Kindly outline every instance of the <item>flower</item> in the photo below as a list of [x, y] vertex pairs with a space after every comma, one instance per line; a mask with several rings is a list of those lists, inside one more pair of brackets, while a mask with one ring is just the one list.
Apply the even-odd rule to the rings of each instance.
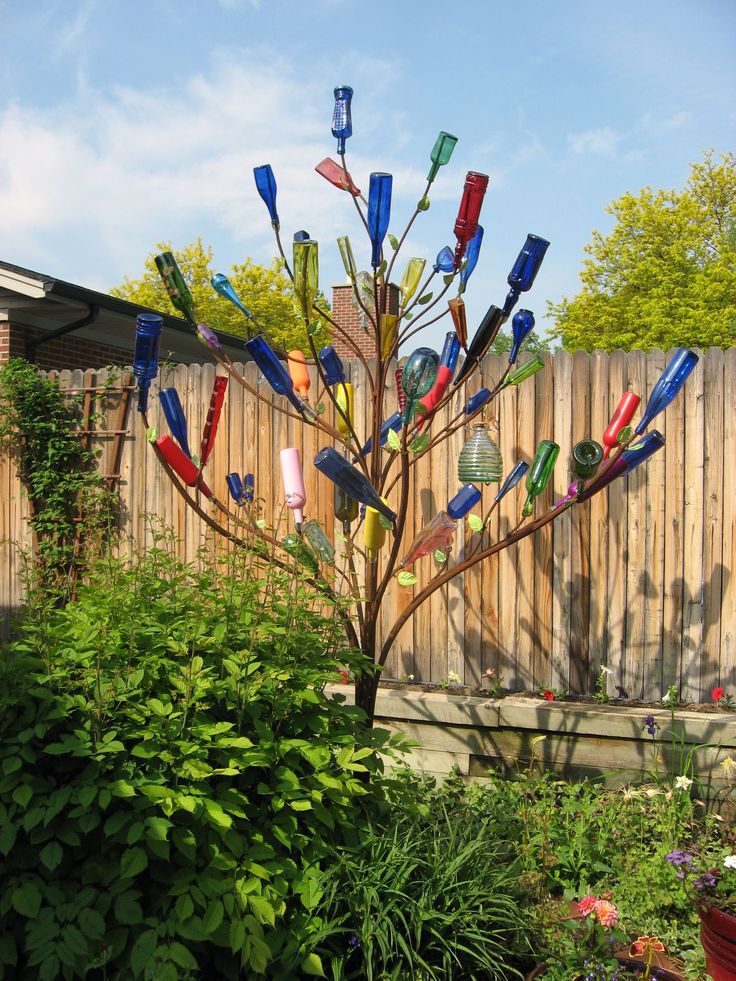
[[461, 681], [460, 677], [457, 673], [453, 671], [448, 671], [448, 683], [451, 685], [459, 685]]
[[600, 670], [601, 675], [613, 676], [614, 672], [613, 670], [602, 664]]
[[732, 869], [736, 869], [736, 854], [726, 856], [723, 860], [723, 864], [725, 868]]
[[653, 714], [650, 714], [645, 717], [644, 723], [644, 727], [647, 731], [652, 736], [656, 735], [657, 729], [657, 725], [654, 718]]
[[662, 698], [662, 704], [665, 705], [669, 705], [670, 702], [672, 698], [671, 692], [669, 690]]
[[692, 779], [684, 775], [679, 775], [675, 780], [674, 785], [676, 789], [681, 790], [688, 790], [693, 783]]
[[720, 765], [724, 770], [727, 777], [730, 777], [736, 774], [736, 761], [732, 757], [728, 756], [721, 761]]
[[488, 667], [484, 673], [484, 676], [488, 678], [493, 678], [495, 674], [495, 669], [491, 667]]
[[543, 690], [543, 698], [546, 700], [551, 701], [555, 699], [554, 691], [547, 689]]
[[715, 687], [712, 691], [711, 695], [713, 700], [717, 702], [721, 700], [724, 696], [725, 692], [722, 687]]
[[598, 901], [598, 897], [591, 895], [583, 897], [578, 903], [578, 911], [581, 916], [588, 916], [595, 908], [595, 906]]
[[618, 913], [616, 907], [611, 903], [606, 900], [598, 900], [595, 905], [595, 914], [600, 924], [606, 927], [614, 927], [618, 920]]
[[653, 952], [664, 953], [665, 947], [658, 937], [641, 936], [630, 945], [630, 953], [632, 957], [639, 956], [645, 956]]
[[338, 669], [337, 673], [340, 675], [340, 684], [347, 684], [349, 681], [349, 672], [343, 669]]

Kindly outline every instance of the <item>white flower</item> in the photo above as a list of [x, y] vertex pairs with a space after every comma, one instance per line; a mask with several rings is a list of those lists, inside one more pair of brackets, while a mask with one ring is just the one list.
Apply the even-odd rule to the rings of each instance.
[[732, 854], [724, 858], [723, 863], [724, 867], [731, 869], [736, 869], [736, 854]]
[[684, 775], [679, 775], [681, 776], [676, 777], [674, 784], [675, 788], [679, 790], [688, 790], [693, 783], [692, 779]]
[[671, 695], [669, 691], [662, 697], [662, 703], [663, 705], [667, 705], [669, 704], [671, 699]]
[[448, 674], [448, 683], [452, 685], [460, 685], [460, 678], [458, 674], [451, 670]]
[[736, 773], [736, 762], [732, 757], [728, 756], [721, 761], [720, 765], [724, 770], [727, 777], [730, 777]]
[[603, 665], [602, 665], [600, 669], [601, 676], [602, 675], [613, 676], [614, 672], [613, 670]]

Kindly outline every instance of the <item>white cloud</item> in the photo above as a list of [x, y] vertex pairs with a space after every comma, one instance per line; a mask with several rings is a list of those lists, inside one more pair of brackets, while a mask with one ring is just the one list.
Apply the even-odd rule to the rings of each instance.
[[661, 125], [663, 130], [674, 130], [679, 129], [686, 125], [690, 122], [692, 115], [689, 111], [681, 111], [676, 113], [668, 119], [662, 121]]
[[567, 141], [574, 153], [591, 153], [609, 156], [614, 155], [622, 136], [610, 127], [606, 126], [601, 128], [587, 130], [579, 133], [568, 134]]

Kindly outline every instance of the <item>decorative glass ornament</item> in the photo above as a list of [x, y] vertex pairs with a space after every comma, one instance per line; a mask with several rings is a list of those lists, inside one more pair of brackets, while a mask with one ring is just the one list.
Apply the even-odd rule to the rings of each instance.
[[455, 247], [453, 269], [459, 269], [468, 244], [474, 236], [477, 230], [478, 220], [489, 180], [487, 175], [471, 171], [467, 173], [460, 205], [454, 228], [457, 243]]
[[187, 422], [176, 387], [160, 389], [159, 399], [170, 430], [173, 435], [187, 456], [191, 457], [191, 452], [188, 445], [188, 431]]
[[404, 425], [408, 424], [411, 419], [415, 401], [419, 399], [429, 391], [436, 380], [439, 364], [439, 357], [435, 351], [426, 347], [419, 347], [407, 359], [402, 374], [401, 384], [407, 399], [403, 414]]
[[519, 365], [506, 376], [501, 388], [517, 385], [524, 381], [544, 368], [544, 359], [538, 354], [534, 354], [529, 360]]
[[233, 472], [226, 475], [226, 481], [230, 495], [236, 504], [241, 505], [244, 503], [244, 490], [242, 481], [240, 476], [237, 472]]
[[487, 484], [494, 482], [500, 482], [503, 469], [502, 457], [498, 447], [488, 434], [488, 427], [483, 422], [473, 425], [473, 433], [460, 452], [458, 460], [458, 479], [462, 484], [475, 483]]
[[228, 384], [228, 376], [215, 376], [211, 398], [200, 447], [200, 467], [204, 467], [210, 456], [214, 445], [225, 394]]
[[312, 573], [317, 573], [319, 566], [317, 558], [298, 534], [291, 533], [284, 538], [282, 544], [285, 550], [295, 559]]
[[400, 411], [403, 413], [406, 403], [406, 394], [403, 389], [402, 382], [403, 368], [399, 368], [394, 372], [397, 395], [397, 398]]
[[549, 440], [542, 440], [539, 444], [526, 478], [527, 499], [522, 510], [522, 516], [527, 517], [533, 513], [534, 501], [544, 490], [551, 476], [556, 461], [560, 451], [559, 444]]
[[345, 153], [345, 142], [352, 134], [351, 103], [354, 92], [351, 86], [341, 85], [334, 88], [334, 96], [335, 100], [332, 123], [332, 134], [337, 140], [337, 151], [340, 155]]
[[136, 337], [133, 366], [133, 371], [138, 383], [138, 401], [137, 410], [142, 413], [147, 411], [149, 386], [151, 381], [158, 374], [158, 364], [160, 341], [163, 319], [159, 314], [138, 314], [136, 320]]
[[407, 553], [400, 563], [399, 567], [404, 568], [412, 564], [420, 558], [432, 553], [437, 549], [448, 552], [457, 527], [457, 522], [450, 517], [447, 512], [441, 511], [432, 518], [429, 524], [422, 529], [409, 548]]
[[524, 309], [520, 309], [514, 315], [512, 322], [513, 345], [510, 351], [508, 360], [511, 365], [515, 363], [517, 359], [522, 345], [535, 326], [535, 320], [534, 315], [531, 311]]
[[675, 353], [654, 387], [641, 420], [635, 429], [635, 434], [641, 435], [652, 420], [672, 402], [683, 386], [687, 378], [695, 367], [699, 359], [698, 355], [694, 352], [685, 348], [679, 348]]
[[345, 372], [341, 361], [334, 349], [332, 345], [327, 345], [319, 351], [318, 357], [323, 369], [326, 384], [331, 386], [345, 381]]
[[257, 190], [268, 209], [272, 225], [275, 230], [279, 230], [279, 218], [276, 207], [276, 200], [277, 188], [275, 178], [270, 164], [254, 167], [253, 171]]
[[491, 399], [492, 393], [489, 388], [484, 387], [468, 399], [465, 408], [465, 414], [469, 416], [475, 414], [481, 408]]
[[251, 472], [244, 475], [243, 486], [243, 494], [245, 502], [252, 502], [254, 499], [254, 476]]
[[252, 313], [241, 300], [229, 280], [228, 277], [221, 273], [217, 273], [210, 281], [213, 288], [217, 293], [230, 302], [246, 316], [250, 320], [254, 319]]
[[426, 260], [418, 258], [411, 258], [408, 263], [402, 277], [399, 287], [401, 295], [401, 301], [403, 308], [407, 305], [415, 293], [417, 289], [426, 264]]
[[303, 522], [303, 509], [306, 503], [306, 494], [299, 451], [297, 448], [291, 447], [280, 450], [280, 462], [286, 506], [294, 512], [294, 518], [298, 530]]
[[645, 435], [639, 440], [631, 444], [622, 454], [626, 461], [629, 473], [631, 472], [643, 463], [664, 446], [665, 442], [664, 436], [656, 429]]
[[629, 391], [623, 394], [603, 435], [602, 440], [604, 447], [604, 459], [608, 458], [609, 452], [618, 445], [618, 437], [620, 432], [629, 425], [641, 401], [639, 396]]
[[356, 469], [332, 447], [325, 447], [316, 454], [313, 465], [351, 497], [367, 506], [372, 506], [393, 523], [397, 516], [382, 500], [368, 479], [362, 472]]
[[398, 318], [396, 315], [388, 314], [380, 314], [379, 323], [380, 333], [381, 355], [382, 359], [387, 359], [394, 346], [396, 338]]
[[176, 310], [182, 314], [191, 326], [196, 326], [197, 321], [194, 310], [192, 295], [173, 254], [168, 251], [154, 257], [158, 271], [171, 301]]
[[293, 242], [293, 256], [294, 292], [305, 320], [311, 321], [313, 316], [312, 310], [318, 290], [318, 242], [311, 240]]
[[357, 276], [357, 269], [349, 238], [348, 236], [342, 236], [337, 239], [338, 246], [345, 270], [346, 274], [353, 284]]
[[360, 191], [353, 182], [350, 176], [342, 166], [332, 159], [328, 157], [323, 160], [315, 167], [315, 171], [336, 187], [352, 194], [356, 197], [360, 195]]
[[349, 524], [357, 518], [359, 511], [359, 502], [347, 494], [343, 489], [336, 485], [334, 493], [334, 509], [335, 517], [343, 523], [343, 527]]
[[301, 414], [304, 410], [305, 406], [295, 393], [290, 375], [261, 334], [245, 342], [245, 347], [271, 387], [278, 394], [287, 398]]
[[460, 278], [459, 293], [464, 293], [467, 283], [477, 264], [484, 234], [484, 230], [482, 226], [478, 225], [475, 234], [468, 244], [466, 251], [465, 260], [460, 273]]
[[389, 227], [392, 190], [392, 174], [375, 172], [370, 175], [369, 195], [367, 213], [367, 222], [372, 248], [371, 265], [374, 270], [380, 266], [382, 244]]
[[513, 489], [517, 486], [523, 476], [527, 473], [529, 466], [525, 461], [519, 461], [506, 478], [500, 488], [493, 502], [497, 503]]
[[166, 434], [156, 438], [155, 445], [168, 465], [187, 486], [197, 486], [207, 498], [212, 498], [212, 493], [202, 478], [200, 470], [189, 457], [188, 458], [174, 441]]
[[306, 399], [311, 385], [311, 381], [305, 357], [302, 351], [296, 349], [288, 352], [287, 359], [287, 367], [294, 387], [300, 395], [302, 399]]
[[[378, 511], [371, 507], [366, 507], [363, 533], [364, 535], [364, 543], [367, 557], [370, 562], [376, 562], [378, 553], [385, 543], [386, 534], [386, 530], [381, 523], [381, 517]], [[387, 503], [383, 497], [384, 503]]]
[[337, 429], [344, 437], [351, 438], [350, 427], [354, 425], [354, 387], [352, 383], [343, 382], [337, 385], [334, 392], [336, 401], [340, 411], [336, 411], [335, 416]]
[[481, 499], [482, 495], [480, 490], [471, 484], [465, 484], [460, 490], [449, 502], [447, 506], [447, 512], [451, 518], [458, 520], [464, 517]]
[[435, 274], [440, 272], [447, 273], [453, 272], [454, 268], [454, 255], [453, 251], [448, 245], [441, 249], [436, 258], [433, 268]]
[[308, 231], [304, 230], [300, 230], [295, 232], [293, 236], [293, 242], [303, 242], [311, 239], [311, 236]]
[[459, 296], [449, 300], [448, 304], [455, 329], [459, 342], [463, 349], [467, 350], [467, 327], [466, 314], [464, 300]]
[[530, 233], [507, 278], [508, 284], [511, 288], [507, 296], [503, 309], [504, 317], [509, 317], [521, 293], [529, 290], [533, 284], [550, 243], [542, 238]]
[[322, 527], [316, 519], [311, 519], [303, 525], [302, 533], [314, 552], [321, 561], [330, 564], [334, 562], [335, 553], [333, 546]]
[[576, 443], [572, 449], [571, 468], [573, 475], [582, 480], [591, 479], [595, 474], [603, 459], [603, 448], [596, 440], [586, 439]]
[[[403, 425], [401, 413], [397, 412], [389, 417], [381, 426], [379, 440], [379, 445], [384, 446], [387, 440], [390, 431], [399, 432]], [[363, 456], [367, 456], [372, 451], [372, 437], [369, 437], [361, 452]]]
[[496, 305], [491, 305], [486, 313], [467, 350], [467, 356], [456, 378], [457, 385], [473, 370], [476, 365], [480, 366], [481, 361], [486, 354], [498, 331], [503, 321], [502, 311]]
[[440, 167], [447, 164], [451, 157], [458, 140], [455, 136], [444, 131], [440, 131], [430, 155], [431, 163], [431, 167], [426, 180], [431, 184], [435, 179]]

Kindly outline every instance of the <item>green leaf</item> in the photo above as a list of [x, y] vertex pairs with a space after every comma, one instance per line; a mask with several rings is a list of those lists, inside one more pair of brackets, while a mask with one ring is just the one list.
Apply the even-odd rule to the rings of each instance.
[[209, 903], [206, 911], [203, 917], [202, 924], [203, 928], [207, 934], [212, 934], [217, 930], [222, 922], [224, 914], [224, 907], [222, 902], [218, 899], [214, 899]]
[[33, 795], [32, 789], [26, 784], [22, 784], [15, 788], [12, 794], [12, 798], [21, 808], [26, 808]]
[[146, 431], [145, 436], [148, 442], [153, 443], [157, 440], [158, 436], [157, 431], [155, 427], [149, 427]]
[[5, 856], [9, 854], [14, 845], [18, 829], [16, 825], [6, 820], [0, 827], [0, 854]]
[[425, 195], [421, 198], [417, 204], [417, 209], [421, 212], [426, 212], [430, 207], [430, 201], [429, 197]]
[[29, 882], [13, 890], [12, 898], [12, 904], [17, 913], [22, 916], [33, 919], [37, 918], [40, 908], [42, 899], [40, 891], [34, 882]]
[[470, 514], [468, 517], [468, 524], [472, 532], [478, 532], [482, 530], [483, 526], [483, 521], [481, 517], [475, 514]]
[[376, 273], [376, 277], [379, 278], [383, 277], [385, 275], [387, 268], [387, 261], [384, 259], [381, 263]]
[[103, 918], [97, 910], [88, 908], [80, 911], [77, 921], [84, 934], [92, 939], [97, 939], [102, 937], [105, 931], [105, 923]]
[[396, 452], [401, 449], [401, 438], [398, 433], [391, 429], [390, 429], [387, 435], [386, 444], [390, 450]]
[[301, 970], [307, 975], [319, 977], [325, 977], [322, 962], [319, 956], [315, 953], [310, 953], [303, 959], [301, 966]]
[[324, 402], [319, 402], [315, 407], [314, 411], [316, 415], [322, 415], [325, 411], [326, 407]]
[[108, 784], [108, 789], [113, 796], [124, 798], [135, 796], [135, 789], [129, 782], [123, 779], [119, 779]]
[[411, 453], [417, 454], [426, 450], [430, 442], [430, 433], [423, 433], [414, 439], [410, 446]]
[[181, 967], [189, 971], [196, 971], [198, 968], [198, 963], [190, 951], [179, 942], [172, 942], [169, 948], [169, 952], [172, 960]]
[[193, 915], [194, 909], [194, 904], [190, 895], [186, 893], [178, 897], [175, 906], [175, 911], [178, 918], [183, 921], [189, 919], [189, 917]]
[[148, 858], [144, 849], [140, 847], [134, 847], [126, 849], [121, 858], [120, 869], [120, 876], [124, 879], [134, 877], [144, 870], [148, 865]]
[[261, 518], [260, 518], [255, 521], [256, 528], [257, 526], [260, 530], [261, 529], [265, 528], [266, 524], [266, 523], [265, 519]]
[[45, 867], [52, 871], [59, 865], [63, 857], [63, 850], [58, 842], [52, 841], [47, 844], [42, 850], [40, 854], [41, 861]]
[[392, 250], [395, 251], [398, 249], [399, 243], [398, 239], [393, 234], [389, 233], [387, 237], [391, 246]]
[[128, 892], [120, 895], [116, 898], [114, 908], [115, 916], [118, 922], [125, 925], [134, 925], [143, 922], [143, 915], [140, 903]]
[[131, 951], [130, 958], [130, 966], [135, 977], [142, 975], [151, 964], [154, 952], [158, 943], [158, 938], [157, 933], [152, 929], [141, 934], [135, 942]]
[[418, 305], [424, 305], [428, 303], [433, 297], [433, 293], [429, 292], [418, 299], [417, 302]]
[[444, 285], [447, 286], [451, 285], [456, 275], [452, 273], [447, 273], [443, 278]]
[[440, 564], [446, 563], [448, 557], [446, 553], [440, 549], [436, 549], [433, 554], [434, 560]]
[[630, 438], [632, 431], [632, 426], [626, 426], [621, 429], [617, 436], [617, 441], [619, 445], [623, 444]]
[[417, 581], [417, 576], [413, 573], [405, 570], [398, 573], [397, 578], [399, 585], [406, 587], [415, 585]]
[[313, 336], [319, 332], [322, 328], [322, 321], [318, 317], [318, 319], [311, 321], [308, 325], [307, 329], [310, 336]]
[[249, 907], [259, 923], [274, 926], [275, 922], [276, 911], [269, 901], [263, 895], [248, 895], [248, 901]]

